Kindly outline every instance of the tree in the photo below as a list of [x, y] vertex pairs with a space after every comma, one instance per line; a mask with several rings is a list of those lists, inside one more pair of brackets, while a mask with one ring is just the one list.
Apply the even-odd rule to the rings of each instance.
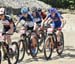
[[75, 0], [39, 0], [44, 2], [48, 4], [49, 4], [53, 7], [62, 8], [69, 8], [71, 5], [73, 8], [73, 5], [75, 9]]

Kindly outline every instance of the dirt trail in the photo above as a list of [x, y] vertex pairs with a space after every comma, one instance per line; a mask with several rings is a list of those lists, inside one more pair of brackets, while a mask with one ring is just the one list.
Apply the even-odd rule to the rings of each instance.
[[[32, 59], [32, 57], [27, 55], [26, 55], [24, 60], [20, 63], [17, 64], [75, 64], [75, 15], [71, 14], [63, 14], [64, 17], [67, 22], [67, 23], [63, 29], [65, 41], [65, 49], [63, 53], [61, 59], [58, 55], [57, 57], [57, 53], [55, 51], [52, 56], [52, 60], [50, 60], [46, 61], [44, 57], [44, 54], [43, 53], [39, 53], [37, 57], [37, 59]], [[7, 64], [3, 62], [2, 64]]]

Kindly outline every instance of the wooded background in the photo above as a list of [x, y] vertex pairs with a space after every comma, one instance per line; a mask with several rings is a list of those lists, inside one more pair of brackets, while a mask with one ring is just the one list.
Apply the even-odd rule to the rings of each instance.
[[46, 3], [51, 5], [53, 7], [62, 8], [66, 9], [65, 8], [71, 9], [75, 9], [75, 0], [39, 0], [42, 1]]

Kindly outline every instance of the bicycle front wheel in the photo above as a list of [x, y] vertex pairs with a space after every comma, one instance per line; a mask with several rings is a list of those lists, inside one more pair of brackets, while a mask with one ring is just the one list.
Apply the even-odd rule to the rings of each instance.
[[25, 44], [24, 40], [19, 40], [18, 45], [19, 43], [19, 57], [18, 61], [21, 62], [23, 59], [25, 55]]
[[9, 48], [9, 52], [7, 53], [8, 57], [8, 64], [17, 64], [19, 56], [19, 48], [17, 42], [12, 42], [11, 48], [10, 46]]
[[[44, 55], [46, 59], [46, 60], [50, 59], [52, 54], [52, 50], [53, 50], [50, 43], [51, 43], [51, 39], [50, 36], [47, 36], [47, 37], [44, 43]], [[52, 37], [52, 36], [51, 35], [51, 37]]]
[[30, 53], [33, 58], [37, 56], [38, 50], [38, 41], [36, 37], [35, 36], [36, 43], [34, 48], [33, 45], [32, 39], [30, 40], [31, 42], [29, 46], [30, 46], [29, 49], [30, 49]]

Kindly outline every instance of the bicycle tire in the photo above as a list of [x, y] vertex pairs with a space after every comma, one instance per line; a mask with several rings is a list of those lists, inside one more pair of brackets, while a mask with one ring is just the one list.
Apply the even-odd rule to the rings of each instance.
[[[37, 56], [38, 50], [38, 44], [36, 46], [36, 52], [37, 53], [33, 54], [32, 49], [32, 44], [31, 46], [32, 40], [33, 39], [30, 40], [31, 42], [29, 46], [30, 53], [33, 58]], [[38, 41], [36, 37], [34, 38], [37, 40], [37, 44], [38, 42]]]
[[[61, 56], [62, 52], [63, 54], [64, 46], [64, 37], [63, 32], [61, 32], [62, 44], [63, 47], [61, 51], [59, 53], [58, 47], [56, 50], [58, 55]], [[57, 44], [57, 46], [58, 46], [58, 45]]]
[[19, 48], [17, 42], [12, 42], [12, 45], [16, 45], [17, 52], [16, 61], [13, 63], [12, 62], [10, 59], [11, 57], [9, 55], [9, 51], [7, 55], [8, 55], [8, 64], [13, 64], [17, 64], [19, 56]]
[[[46, 41], [49, 40], [48, 42], [50, 42], [50, 36], [47, 36], [47, 37], [44, 43], [44, 55], [46, 60], [49, 60], [51, 58], [53, 49], [51, 48], [49, 48], [49, 56], [47, 56], [46, 45], [47, 45]], [[49, 45], [50, 45], [50, 44], [49, 43]]]
[[19, 61], [20, 63], [23, 59], [25, 55], [25, 44], [24, 40], [20, 39], [22, 40], [19, 40], [18, 45], [19, 43], [19, 51], [20, 51], [20, 45], [22, 44], [21, 52], [23, 52], [23, 54], [21, 53], [19, 52], [19, 55], [20, 57], [20, 53], [22, 56], [20, 58], [19, 56], [18, 63]]

